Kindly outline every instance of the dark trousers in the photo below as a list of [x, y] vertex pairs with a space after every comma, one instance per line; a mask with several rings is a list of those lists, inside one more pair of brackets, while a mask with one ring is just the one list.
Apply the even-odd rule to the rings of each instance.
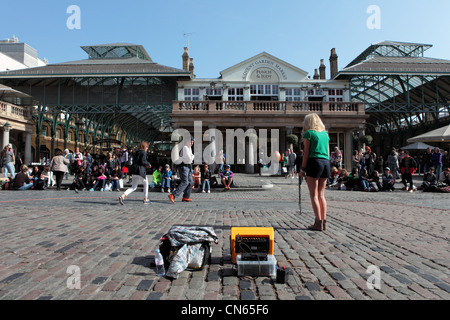
[[54, 171], [53, 174], [54, 172], [57, 188], [57, 190], [60, 190], [61, 188], [62, 181], [64, 177], [65, 172], [59, 171]]
[[413, 182], [411, 173], [408, 171], [404, 171], [406, 172], [402, 174], [402, 182], [405, 186], [406, 187], [407, 187], [407, 183], [411, 184], [410, 185], [410, 188], [413, 188]]
[[183, 198], [190, 198], [193, 184], [192, 170], [190, 167], [186, 166], [179, 166], [178, 171], [181, 181], [179, 185], [177, 187], [172, 193], [175, 198], [179, 196], [183, 193]]

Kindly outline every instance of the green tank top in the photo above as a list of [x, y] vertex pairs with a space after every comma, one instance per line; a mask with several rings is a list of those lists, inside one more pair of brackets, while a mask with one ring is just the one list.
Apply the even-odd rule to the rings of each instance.
[[309, 158], [316, 158], [329, 159], [329, 137], [327, 131], [317, 131], [309, 130], [304, 133], [303, 138], [310, 141], [310, 147]]

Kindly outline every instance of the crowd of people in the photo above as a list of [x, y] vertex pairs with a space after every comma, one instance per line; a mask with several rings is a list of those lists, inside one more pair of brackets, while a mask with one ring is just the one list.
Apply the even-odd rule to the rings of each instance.
[[[130, 170], [133, 165], [133, 159], [138, 151], [126, 147], [118, 148], [104, 156], [93, 156], [86, 151], [82, 152], [77, 147], [73, 154], [68, 150], [58, 151], [48, 164], [36, 166], [21, 165], [17, 174], [14, 169], [15, 159], [12, 147], [9, 143], [1, 152], [1, 159], [4, 176], [7, 181], [3, 189], [16, 190], [43, 190], [54, 187], [58, 191], [63, 189], [63, 180], [73, 179], [66, 184], [65, 190], [84, 191], [114, 191], [121, 192], [128, 177], [128, 183], [135, 181], [144, 182], [139, 180], [139, 173], [130, 174]], [[200, 189], [205, 193], [211, 193], [211, 187], [217, 187], [221, 182], [224, 189], [229, 189], [233, 184], [233, 174], [229, 165], [225, 164], [225, 154], [221, 152], [216, 172], [211, 172], [208, 164], [198, 165], [193, 169], [192, 176], [193, 182], [192, 189]], [[148, 154], [146, 150], [144, 157], [148, 163], [145, 167], [143, 175], [150, 175], [151, 181], [145, 186], [149, 189], [159, 189], [163, 192], [171, 193], [181, 181], [177, 166], [172, 170], [171, 164], [158, 165], [150, 165]]]
[[[412, 157], [407, 150], [398, 150], [393, 147], [386, 160], [376, 155], [368, 145], [365, 149], [355, 150], [352, 157], [352, 169], [349, 171], [336, 163], [332, 161], [333, 155], [331, 157], [331, 173], [327, 183], [327, 188], [335, 188], [339, 190], [347, 190], [373, 192], [384, 191], [394, 192], [396, 182], [399, 178], [404, 187], [400, 188], [409, 192], [413, 192], [417, 190], [441, 192], [439, 191], [447, 192], [450, 182], [449, 174], [450, 174], [448, 154], [446, 150], [443, 154], [439, 148], [432, 149], [428, 148], [425, 153], [416, 157]], [[418, 172], [419, 166], [423, 168], [424, 175], [422, 184], [416, 187], [413, 182], [413, 175]]]
[[[337, 146], [333, 148], [329, 158], [331, 170], [326, 184], [327, 188], [334, 188], [340, 190], [347, 190], [373, 192], [382, 191], [395, 191], [397, 181], [403, 183], [401, 189], [411, 192], [418, 190], [437, 192], [441, 191], [450, 185], [450, 170], [448, 151], [441, 152], [439, 148], [429, 149], [412, 158], [407, 150], [398, 150], [393, 148], [385, 160], [373, 152], [368, 145], [364, 149], [354, 151], [351, 161], [351, 169], [347, 169], [343, 164], [343, 155]], [[9, 189], [24, 190], [34, 189], [42, 190], [55, 186], [57, 190], [61, 190], [64, 176], [66, 180], [73, 176], [69, 189], [77, 191], [121, 191], [124, 187], [124, 181], [128, 176], [128, 183], [132, 180], [129, 171], [134, 153], [132, 148], [118, 148], [105, 156], [92, 156], [87, 152], [80, 152], [79, 148], [72, 154], [68, 150], [58, 151], [49, 164], [42, 167], [22, 165], [19, 172], [15, 173], [15, 158], [11, 145], [7, 145], [2, 151], [1, 161], [5, 178], [9, 175]], [[225, 160], [225, 154], [221, 150], [215, 172], [211, 172], [208, 164], [198, 165], [192, 168], [192, 189], [197, 189], [209, 194], [211, 187], [216, 187], [221, 183], [224, 189], [232, 188], [234, 175], [230, 167]], [[164, 192], [171, 193], [180, 181], [180, 176], [177, 167], [173, 168], [170, 164], [157, 165], [153, 169], [150, 164], [146, 169], [146, 174], [151, 175], [151, 180], [148, 184], [149, 189], [156, 188]], [[288, 149], [280, 158], [281, 174], [285, 177], [298, 178], [303, 158], [303, 150]], [[412, 177], [420, 168], [424, 170], [423, 183], [419, 185], [414, 185]]]

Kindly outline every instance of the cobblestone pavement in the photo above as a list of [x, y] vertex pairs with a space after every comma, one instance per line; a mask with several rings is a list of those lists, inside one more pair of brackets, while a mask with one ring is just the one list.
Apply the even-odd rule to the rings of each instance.
[[[304, 299], [323, 300], [334, 299], [379, 300], [390, 299], [439, 300], [450, 299], [449, 194], [397, 191], [390, 193], [373, 193], [327, 190], [328, 207], [327, 232], [313, 232], [306, 229], [314, 220], [306, 184], [302, 185], [301, 215], [299, 211], [297, 179], [251, 175], [236, 175], [240, 186], [270, 185], [268, 189], [244, 188], [229, 191], [215, 190], [209, 194], [193, 192], [193, 203], [182, 203], [179, 198], [174, 205], [168, 201], [167, 193], [150, 192], [151, 205], [142, 204], [142, 192], [137, 191], [128, 197], [124, 206], [119, 205], [117, 192], [34, 191], [0, 191], [0, 251], [0, 300], [36, 299], [70, 300], [74, 299], [163, 300], [294, 300]], [[176, 281], [156, 276], [153, 265], [153, 256], [161, 235], [175, 225], [197, 225], [214, 227], [220, 242], [213, 247], [211, 264], [202, 271], [192, 272], [184, 271]], [[230, 255], [230, 229], [234, 226], [250, 226], [273, 227], [275, 231], [275, 255], [279, 265], [291, 268], [292, 272], [286, 284], [277, 284], [273, 277], [237, 277]], [[369, 289], [366, 281], [374, 278], [367, 268], [373, 265], [380, 269], [380, 288]], [[68, 279], [73, 276], [71, 266], [78, 266], [82, 282], [79, 289], [68, 288]]]

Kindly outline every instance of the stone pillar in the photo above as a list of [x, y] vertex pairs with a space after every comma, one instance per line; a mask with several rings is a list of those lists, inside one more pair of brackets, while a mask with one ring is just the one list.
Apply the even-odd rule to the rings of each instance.
[[344, 158], [344, 164], [346, 169], [350, 172], [352, 169], [353, 165], [352, 158], [353, 152], [352, 143], [353, 139], [352, 130], [350, 130], [345, 132], [345, 147], [343, 152]]
[[30, 165], [33, 160], [32, 157], [32, 133], [27, 131], [24, 133], [26, 134], [25, 141], [24, 159], [24, 163], [27, 165]]
[[210, 163], [209, 166], [211, 173], [214, 173], [214, 171], [216, 167], [216, 157], [220, 146], [218, 146], [218, 142], [216, 139], [215, 133], [216, 126], [212, 125], [209, 125], [208, 127], [210, 134], [210, 141], [209, 141], [212, 145], [212, 154], [214, 154], [214, 161], [211, 165]]
[[[252, 143], [250, 143], [250, 139], [246, 139], [245, 144], [245, 171], [247, 174], [251, 174], [255, 173], [254, 170], [254, 166], [255, 160], [254, 156], [255, 148], [257, 148], [257, 146]], [[245, 131], [255, 129], [251, 126], [248, 126], [248, 128], [247, 126]]]
[[7, 121], [3, 127], [3, 140], [2, 149], [7, 145], [9, 144], [10, 135], [10, 131], [12, 128], [12, 127]]

